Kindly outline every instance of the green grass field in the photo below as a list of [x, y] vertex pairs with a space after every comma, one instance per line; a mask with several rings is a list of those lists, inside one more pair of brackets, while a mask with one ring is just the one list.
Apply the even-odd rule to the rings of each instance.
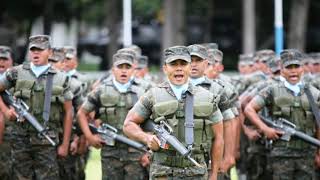
[[86, 180], [101, 180], [102, 175], [101, 168], [101, 164], [100, 149], [98, 150], [94, 148], [90, 148], [90, 154], [89, 159], [87, 163], [85, 171], [86, 175]]

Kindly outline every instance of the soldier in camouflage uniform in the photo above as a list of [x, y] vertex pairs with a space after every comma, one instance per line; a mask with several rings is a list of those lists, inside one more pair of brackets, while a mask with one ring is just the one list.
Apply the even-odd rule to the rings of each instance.
[[[0, 100], [0, 107], [1, 111], [0, 116], [0, 165], [0, 175], [1, 179], [6, 180], [11, 180], [12, 178], [12, 171], [11, 150], [11, 143], [13, 139], [13, 138], [12, 134], [11, 136], [12, 126], [9, 126], [13, 123], [8, 121], [6, 123], [5, 120], [6, 118], [10, 118], [10, 111], [6, 111], [6, 108], [7, 109], [2, 101], [1, 97]], [[12, 52], [10, 47], [6, 46], [0, 46], [0, 76], [4, 76], [5, 71], [13, 65]]]
[[[246, 164], [247, 177], [251, 180], [268, 179], [266, 168], [266, 155], [268, 151], [268, 142], [262, 136], [261, 132], [255, 128], [252, 124], [244, 120], [242, 123], [242, 127], [243, 131], [247, 138], [243, 139], [241, 143], [245, 144], [245, 151], [242, 159]], [[267, 81], [259, 82], [248, 88], [242, 95], [240, 99], [241, 101], [242, 107], [246, 107], [247, 103], [257, 94], [263, 89], [269, 85], [274, 84], [279, 82], [280, 68], [278, 61], [274, 55], [270, 54], [266, 58], [266, 63], [272, 73]], [[263, 115], [269, 117], [268, 111], [263, 111], [259, 112]]]
[[293, 136], [289, 142], [277, 140], [284, 132], [272, 128], [263, 123], [257, 114], [263, 107], [267, 108], [273, 120], [275, 121], [279, 118], [283, 118], [295, 124], [298, 130], [302, 131], [311, 136], [316, 135], [318, 139], [320, 138], [319, 133], [319, 127], [315, 127], [314, 116], [310, 104], [305, 92], [308, 87], [318, 107], [319, 106], [320, 96], [320, 91], [308, 84], [304, 84], [301, 80], [303, 72], [302, 61], [302, 55], [299, 51], [293, 49], [285, 50], [281, 53], [281, 74], [285, 80], [269, 85], [265, 88], [249, 103], [245, 109], [245, 114], [263, 133], [268, 139], [274, 140], [273, 146], [267, 158], [267, 170], [270, 175], [269, 179], [279, 180], [280, 179], [315, 179], [313, 164], [315, 159], [319, 166], [320, 153], [309, 144]]
[[[51, 53], [50, 44], [50, 37], [45, 35], [37, 35], [29, 38], [29, 55], [30, 63], [26, 63], [12, 68], [0, 79], [0, 90], [2, 91], [6, 89], [13, 88], [13, 94], [18, 98], [22, 98], [30, 108], [29, 112], [42, 124], [49, 129], [48, 134], [56, 143], [60, 144], [58, 148], [54, 147], [43, 137], [38, 135], [38, 133], [28, 122], [24, 122], [17, 124], [14, 132], [11, 133], [16, 137], [12, 143], [13, 175], [13, 179], [50, 179], [54, 180], [59, 179], [59, 168], [57, 162], [57, 157], [66, 157], [68, 153], [72, 121], [72, 94], [69, 88], [69, 78], [63, 74], [53, 69], [48, 63], [48, 58]], [[51, 99], [51, 106], [49, 114], [49, 121], [45, 120], [44, 109], [45, 87], [48, 76], [53, 76]], [[63, 131], [63, 141], [59, 143], [58, 135]]]
[[266, 63], [267, 61], [267, 59], [270, 54], [274, 54], [274, 51], [266, 49], [262, 50], [260, 50], [255, 53], [254, 57], [253, 61], [254, 60], [256, 68], [256, 72], [253, 73], [245, 76], [242, 78], [240, 79], [243, 81], [238, 82], [236, 85], [236, 89], [237, 89], [239, 94], [241, 94], [249, 87], [258, 82], [267, 80], [268, 78], [268, 74], [270, 73], [268, 67]]
[[312, 73], [311, 76], [309, 73], [309, 78], [307, 79], [312, 80], [309, 82], [316, 87], [316, 88], [320, 90], [320, 53], [312, 53], [312, 55], [311, 55], [313, 59], [311, 67], [309, 68]]
[[[195, 44], [188, 46], [189, 51], [191, 56], [191, 65], [190, 80], [193, 85], [202, 87], [212, 92], [215, 96], [219, 96], [218, 106], [223, 115], [224, 137], [225, 146], [224, 149], [224, 155], [222, 163], [221, 171], [224, 172], [228, 171], [230, 167], [231, 167], [235, 164], [234, 149], [234, 137], [230, 135], [234, 133], [233, 130], [232, 121], [235, 120], [235, 116], [232, 110], [232, 105], [231, 105], [226, 92], [225, 83], [221, 81], [216, 79], [210, 81], [204, 74], [204, 73], [208, 64], [208, 60], [209, 56], [208, 55], [207, 50], [204, 46]], [[210, 153], [211, 144], [207, 147], [206, 153]]]
[[[81, 157], [78, 153], [79, 141], [79, 136], [74, 132], [78, 131], [75, 128], [78, 126], [75, 126], [75, 116], [73, 122], [73, 126], [70, 144], [69, 155], [65, 158], [60, 158], [58, 159], [60, 179], [71, 180], [80, 180], [85, 178], [84, 169], [85, 164]], [[75, 114], [78, 108], [82, 103], [83, 99], [82, 92], [83, 84], [75, 78], [70, 78], [70, 89], [73, 94], [72, 102], [74, 113]], [[63, 64], [62, 62], [65, 58], [65, 48], [52, 48], [52, 54], [49, 58], [49, 62], [52, 66], [54, 68], [59, 71], [63, 71]], [[60, 134], [60, 138], [62, 137]]]
[[155, 86], [155, 84], [154, 82], [156, 81], [155, 77], [150, 75], [148, 65], [148, 57], [143, 55], [141, 55], [138, 59], [138, 63], [136, 68], [135, 77], [138, 78], [142, 79], [148, 82], [153, 86]]
[[140, 180], [144, 179], [144, 169], [139, 163], [142, 153], [124, 144], [117, 143], [113, 146], [109, 145], [102, 146], [103, 142], [101, 138], [97, 135], [93, 135], [88, 128], [88, 121], [86, 117], [90, 112], [96, 111], [96, 116], [100, 119], [102, 123], [106, 123], [118, 129], [118, 133], [122, 134], [122, 126], [127, 113], [138, 99], [144, 92], [144, 89], [133, 81], [130, 81], [133, 75], [134, 69], [134, 57], [130, 54], [122, 52], [123, 53], [118, 53], [113, 56], [112, 79], [106, 80], [98, 86], [95, 90], [90, 93], [78, 112], [78, 118], [81, 128], [89, 143], [95, 147], [99, 148], [102, 147], [101, 151], [102, 165], [102, 179], [135, 179]]
[[254, 64], [252, 60], [250, 59], [252, 59], [252, 55], [250, 54], [241, 54], [240, 56], [239, 54], [238, 69], [240, 75], [245, 75], [253, 73], [255, 71], [254, 66]]
[[[218, 97], [206, 90], [188, 83], [188, 79], [190, 71], [190, 66], [191, 58], [187, 47], [181, 46], [176, 46], [168, 48], [164, 52], [164, 58], [165, 62], [163, 69], [169, 81], [152, 88], [143, 95], [128, 114], [126, 118], [123, 131], [131, 138], [140, 141], [148, 145], [148, 147], [154, 151], [150, 167], [150, 179], [207, 179], [207, 171], [203, 149], [200, 148], [207, 146], [212, 137], [214, 137], [211, 154], [212, 159], [211, 170], [211, 179], [216, 179], [223, 151], [223, 135], [222, 112], [217, 108]], [[159, 149], [159, 139], [154, 135], [142, 131], [139, 125], [149, 118], [156, 123], [155, 119], [160, 118], [164, 118], [167, 123], [173, 128], [174, 134], [181, 143], [186, 144], [185, 138], [189, 135], [185, 135], [185, 113], [186, 93], [192, 94], [194, 98], [193, 110], [194, 114], [194, 121], [193, 134], [194, 140], [192, 150], [192, 157], [200, 163], [203, 167], [197, 167], [184, 157], [170, 147], [167, 149]]]

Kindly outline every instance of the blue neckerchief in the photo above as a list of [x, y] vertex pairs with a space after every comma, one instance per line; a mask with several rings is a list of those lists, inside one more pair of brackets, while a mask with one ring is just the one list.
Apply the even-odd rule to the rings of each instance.
[[282, 76], [280, 74], [279, 79], [279, 80], [283, 82], [287, 80]]
[[192, 85], [197, 86], [199, 84], [200, 84], [205, 81], [205, 77], [203, 75], [202, 77], [196, 78], [190, 78], [190, 81]]
[[175, 95], [178, 100], [180, 100], [182, 95], [182, 94], [186, 92], [188, 88], [188, 83], [186, 83], [182, 85], [179, 86], [171, 84], [169, 80], [169, 84]]
[[133, 81], [130, 80], [126, 83], [124, 84], [120, 83], [113, 77], [113, 83], [117, 89], [120, 93], [125, 93], [129, 90], [127, 89], [131, 86], [131, 82]]
[[67, 72], [66, 71], [67, 76], [71, 77], [73, 75], [76, 73], [76, 69], [73, 69], [71, 70]]
[[48, 64], [40, 66], [36, 66], [32, 63], [30, 63], [30, 67], [33, 72], [36, 76], [37, 77], [38, 77], [42, 74], [47, 71], [50, 66], [50, 64]]
[[285, 87], [290, 90], [294, 93], [294, 96], [298, 96], [298, 94], [300, 93], [302, 86], [303, 88], [303, 83], [301, 81], [293, 85], [289, 83], [289, 82], [285, 80], [284, 83]]

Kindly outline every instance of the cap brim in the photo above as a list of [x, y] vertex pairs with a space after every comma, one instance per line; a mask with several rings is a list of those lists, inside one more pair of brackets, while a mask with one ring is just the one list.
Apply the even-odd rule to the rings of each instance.
[[133, 62], [126, 60], [121, 60], [114, 62], [114, 65], [117, 66], [123, 64], [128, 64], [132, 66], [133, 64]]
[[170, 63], [177, 60], [183, 60], [189, 63], [191, 62], [191, 60], [190, 56], [175, 55], [173, 56], [168, 57], [165, 61], [166, 63]]
[[281, 69], [278, 67], [272, 67], [274, 68], [270, 68], [270, 69], [273, 73], [279, 71]]
[[30, 44], [29, 48], [31, 51], [32, 48], [36, 48], [44, 50], [48, 48], [46, 45], [34, 44]]
[[288, 61], [282, 64], [284, 65], [282, 66], [286, 67], [290, 65], [300, 65], [301, 66], [302, 65], [300, 60], [290, 60], [292, 61]]
[[192, 56], [196, 56], [199, 57], [203, 59], [207, 59], [208, 58], [204, 56], [199, 53], [193, 52], [189, 54]]
[[65, 56], [66, 58], [71, 59], [75, 57], [75, 55], [70, 53], [67, 53]]
[[10, 54], [8, 53], [0, 53], [0, 58], [4, 58], [9, 59], [10, 58]]

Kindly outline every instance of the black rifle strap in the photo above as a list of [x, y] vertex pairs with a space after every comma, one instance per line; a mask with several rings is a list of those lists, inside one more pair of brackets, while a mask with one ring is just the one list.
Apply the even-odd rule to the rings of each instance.
[[309, 103], [311, 107], [311, 109], [315, 118], [316, 123], [318, 128], [320, 128], [320, 113], [319, 108], [315, 102], [314, 98], [311, 92], [309, 87], [306, 84], [305, 91], [306, 95], [308, 99]]
[[193, 111], [194, 97], [191, 93], [187, 91], [186, 94], [185, 111], [185, 141], [188, 147], [190, 147], [193, 145], [194, 139], [194, 130], [193, 132], [194, 125], [193, 118], [194, 116]]
[[55, 74], [48, 72], [46, 83], [45, 94], [44, 104], [42, 118], [43, 116], [44, 123], [46, 126], [49, 120], [50, 115], [51, 101], [52, 92], [53, 80], [53, 75]]

